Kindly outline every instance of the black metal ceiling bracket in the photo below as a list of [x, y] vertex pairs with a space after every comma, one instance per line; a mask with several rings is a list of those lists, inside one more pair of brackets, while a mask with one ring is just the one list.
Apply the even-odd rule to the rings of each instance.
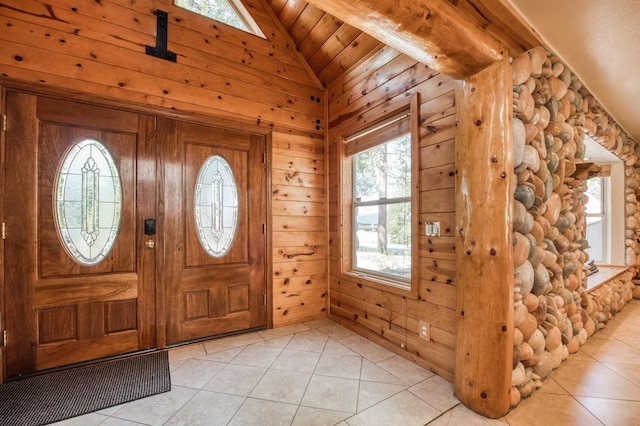
[[170, 52], [167, 50], [168, 30], [168, 15], [166, 11], [156, 10], [157, 23], [156, 47], [146, 45], [146, 54], [174, 62], [177, 60], [177, 56], [174, 52]]

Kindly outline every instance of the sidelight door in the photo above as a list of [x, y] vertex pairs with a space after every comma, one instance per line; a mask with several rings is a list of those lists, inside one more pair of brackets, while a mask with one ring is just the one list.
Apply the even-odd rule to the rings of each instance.
[[167, 340], [169, 344], [247, 329], [265, 325], [265, 232], [264, 227], [266, 214], [264, 164], [265, 140], [263, 136], [168, 120], [159, 120], [158, 127], [163, 177], [162, 199], [160, 216], [164, 227], [161, 233], [162, 263], [158, 269], [158, 279], [166, 284], [166, 304]]

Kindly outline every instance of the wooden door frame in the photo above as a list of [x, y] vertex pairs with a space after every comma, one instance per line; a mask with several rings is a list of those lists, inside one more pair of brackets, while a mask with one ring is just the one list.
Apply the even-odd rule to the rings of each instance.
[[[0, 117], [6, 116], [6, 91], [11, 90], [37, 96], [45, 96], [67, 101], [71, 101], [170, 119], [177, 121], [187, 122], [254, 134], [264, 137], [266, 158], [264, 185], [266, 209], [265, 258], [265, 289], [266, 296], [265, 328], [273, 328], [273, 299], [272, 212], [272, 198], [271, 194], [272, 180], [272, 131], [255, 123], [236, 119], [232, 120], [213, 114], [200, 114], [176, 111], [154, 106], [146, 106], [113, 99], [108, 99], [84, 93], [77, 93], [62, 89], [41, 86], [0, 78]], [[159, 349], [166, 347], [166, 327], [164, 311], [166, 304], [164, 292], [156, 272], [155, 292], [156, 314], [156, 344]], [[6, 311], [5, 289], [4, 240], [0, 238], [0, 343], [3, 343], [1, 337], [5, 329]], [[0, 120], [0, 183], [0, 189], [4, 184], [6, 133]], [[0, 383], [6, 382], [6, 365], [5, 346], [0, 344]], [[4, 223], [4, 195], [0, 199], [0, 223]], [[158, 230], [163, 225], [158, 222]]]
[[[6, 343], [4, 338], [4, 334], [6, 319], [5, 288], [5, 267], [4, 234], [0, 240], [0, 344], [0, 384], [5, 382], [6, 378], [6, 355], [5, 351]], [[0, 85], [0, 189], [3, 196], [0, 196], [0, 223], [5, 224], [4, 209], [4, 183], [6, 182], [5, 175], [5, 148], [6, 132], [4, 126], [4, 118], [6, 115], [6, 88]]]

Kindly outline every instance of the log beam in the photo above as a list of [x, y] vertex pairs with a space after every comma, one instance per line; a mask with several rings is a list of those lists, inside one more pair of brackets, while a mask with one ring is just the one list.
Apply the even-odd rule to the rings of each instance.
[[456, 111], [459, 122], [456, 134], [456, 287], [457, 313], [455, 394], [468, 408], [488, 417], [497, 418], [506, 414], [510, 406], [509, 394], [512, 374], [514, 265], [512, 247], [512, 214], [514, 196], [512, 118], [512, 81], [511, 66], [505, 59], [459, 83], [456, 92]]
[[306, 0], [311, 4], [363, 31], [433, 69], [458, 79], [464, 79], [480, 71], [508, 55], [505, 47], [477, 25], [468, 19], [446, 0]]

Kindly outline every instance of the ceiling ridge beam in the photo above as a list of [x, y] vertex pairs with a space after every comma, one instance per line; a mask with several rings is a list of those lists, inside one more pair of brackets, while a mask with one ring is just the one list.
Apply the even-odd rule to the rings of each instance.
[[458, 79], [469, 77], [508, 56], [508, 52], [503, 44], [459, 12], [455, 7], [445, 0], [307, 0], [312, 4], [341, 20], [363, 31], [433, 69]]

